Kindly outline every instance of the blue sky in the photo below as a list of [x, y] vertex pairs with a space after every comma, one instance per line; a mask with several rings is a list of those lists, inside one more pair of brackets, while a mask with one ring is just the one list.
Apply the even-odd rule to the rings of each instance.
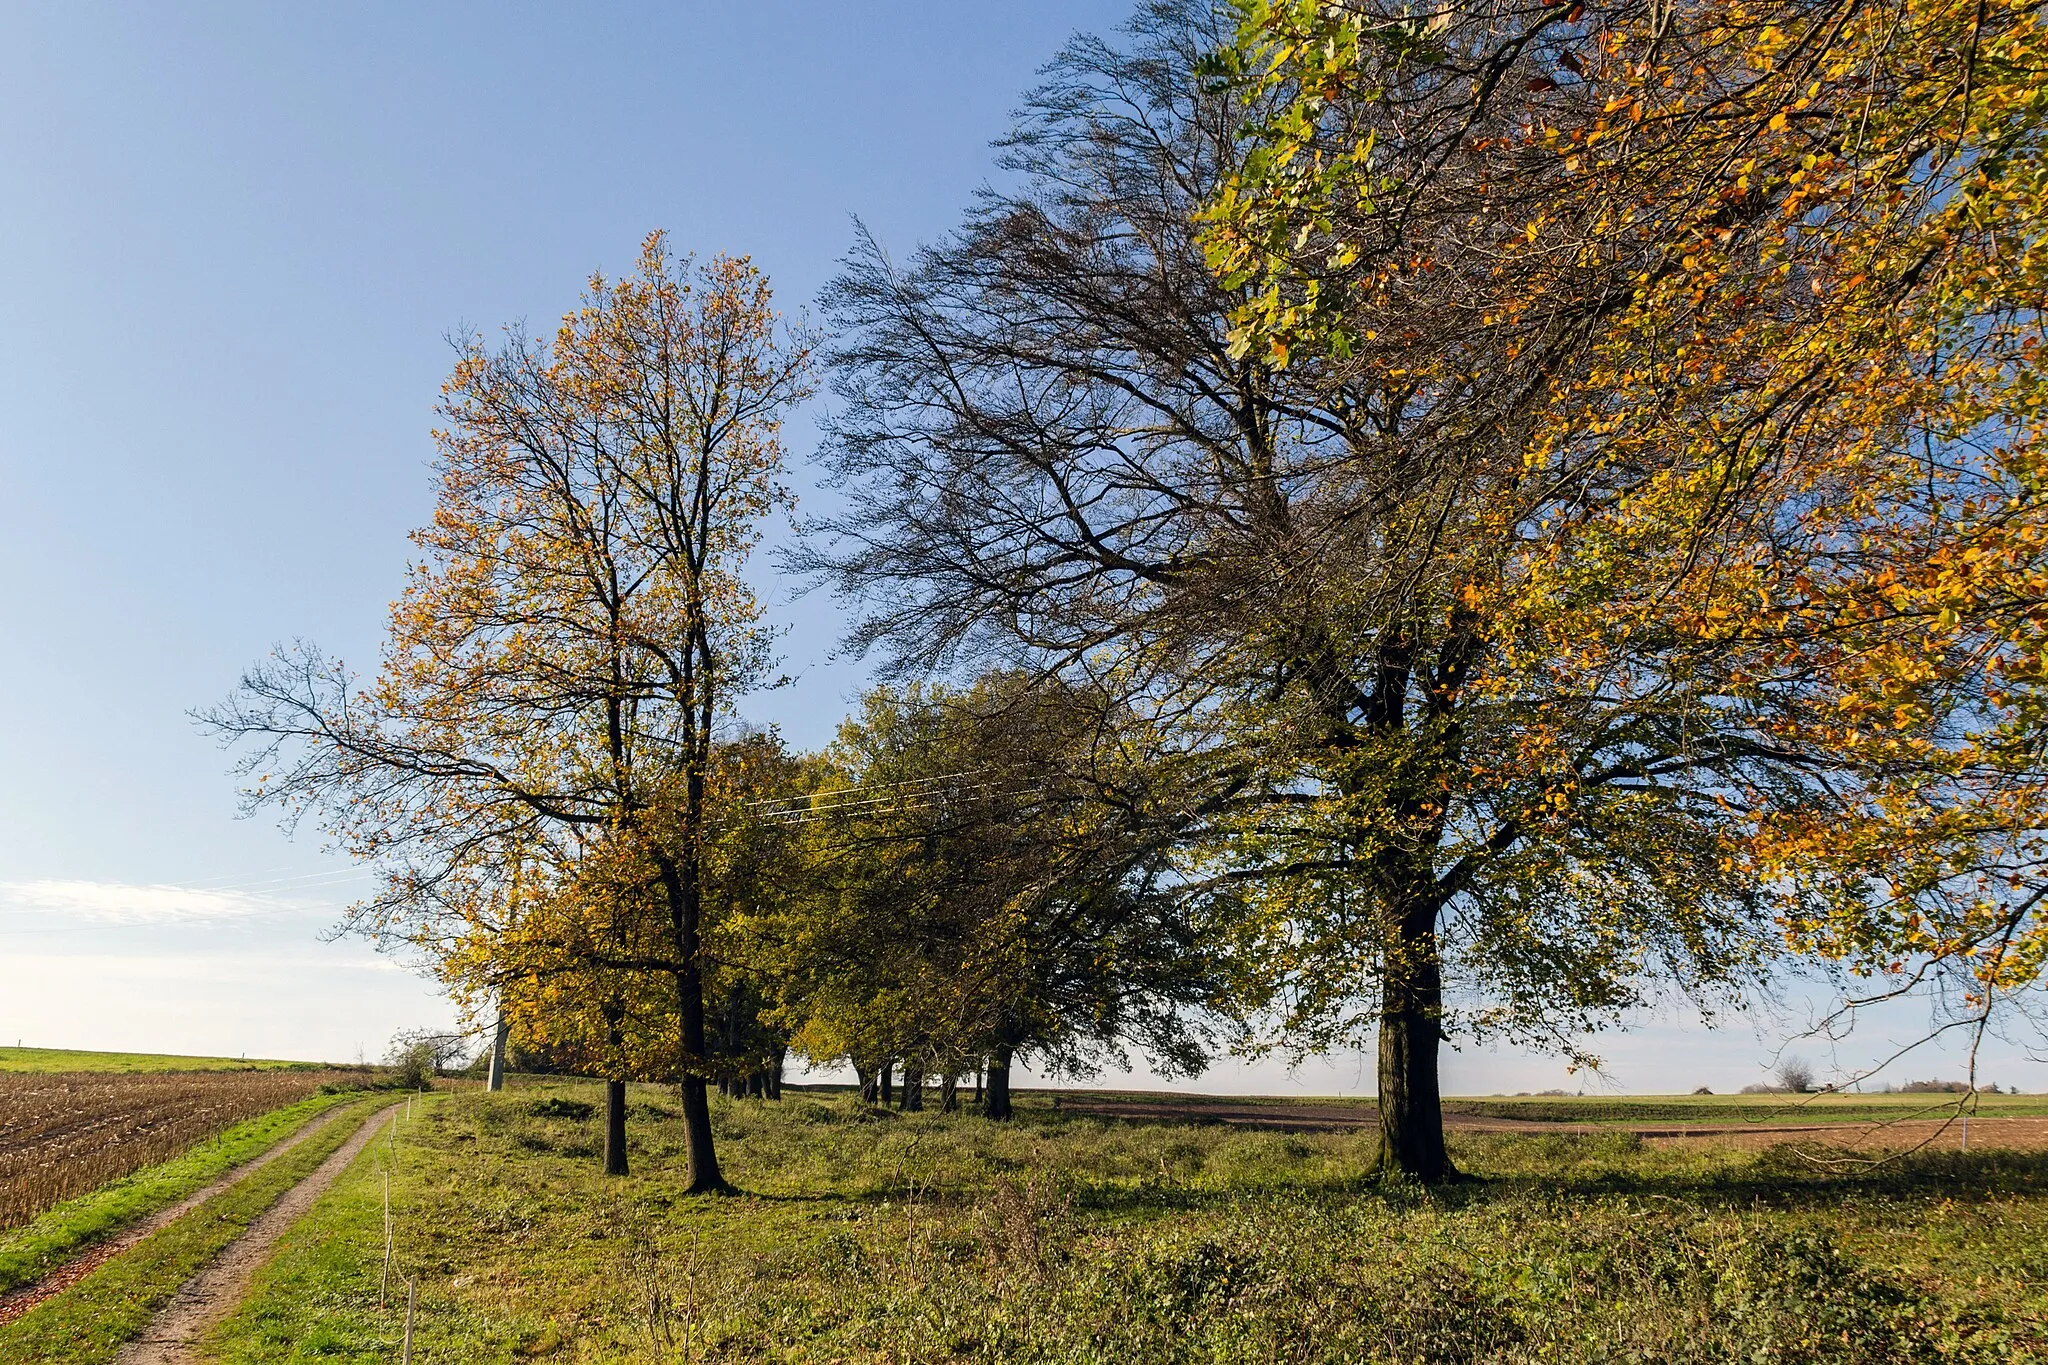
[[[429, 510], [432, 409], [453, 329], [553, 323], [591, 270], [626, 268], [646, 230], [666, 227], [678, 248], [752, 254], [795, 310], [829, 278], [858, 214], [897, 252], [946, 229], [982, 178], [1016, 97], [1068, 33], [1119, 23], [1122, 2], [629, 4], [88, 4], [54, 0], [0, 9], [0, 582], [0, 1041], [348, 1059], [381, 1053], [393, 1029], [448, 1016], [429, 985], [358, 944], [322, 941], [359, 877], [305, 834], [289, 842], [267, 822], [236, 821], [223, 757], [186, 720], [274, 642], [300, 635], [367, 665], [407, 559], [406, 531]], [[838, 619], [829, 602], [770, 584], [797, 684], [750, 709], [803, 745], [827, 737], [863, 672], [832, 657]], [[1663, 1018], [1615, 1046], [1616, 1082], [1636, 1091], [1755, 1079], [1768, 1051], [1752, 1020], [1712, 1036]], [[1567, 1083], [1554, 1061], [1481, 1050], [1451, 1060], [1452, 1090], [1522, 1089]], [[1230, 1088], [1361, 1089], [1357, 1059], [1340, 1058], [1287, 1079], [1276, 1064], [1226, 1068], [1215, 1081]], [[788, 433], [799, 464], [812, 440], [801, 420]]]

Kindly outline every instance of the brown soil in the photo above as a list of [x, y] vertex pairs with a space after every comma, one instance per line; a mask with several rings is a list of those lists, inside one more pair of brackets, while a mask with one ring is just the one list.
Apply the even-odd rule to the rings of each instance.
[[[1582, 1124], [1447, 1113], [1444, 1122], [1451, 1131], [1578, 1135], [1629, 1132], [1647, 1141], [1708, 1140], [1747, 1147], [1765, 1147], [1785, 1142], [1823, 1142], [1832, 1146], [1881, 1148], [1889, 1151], [1919, 1145], [1951, 1150], [1965, 1145], [1961, 1122], [1921, 1119], [1874, 1123], [1836, 1121], [1800, 1124], [1729, 1122], [1696, 1124], [1661, 1122]], [[1326, 1105], [1257, 1101], [1223, 1102], [1161, 1098], [1086, 1098], [1062, 1098], [1061, 1111], [1066, 1114], [1145, 1121], [1223, 1125], [1293, 1132], [1338, 1132], [1377, 1129], [1379, 1113], [1370, 1104]], [[1968, 1125], [1968, 1146], [2048, 1150], [2048, 1116], [1974, 1117]]]
[[154, 1316], [148, 1326], [116, 1356], [116, 1365], [196, 1365], [196, 1341], [239, 1303], [256, 1271], [267, 1261], [277, 1242], [375, 1137], [398, 1106], [392, 1105], [368, 1117], [354, 1135], [286, 1193], [179, 1289], [174, 1299]]
[[1708, 1129], [1643, 1127], [1641, 1137], [1670, 1141], [1705, 1140], [1748, 1148], [1763, 1148], [1786, 1142], [1873, 1151], [1896, 1151], [1923, 1147], [1934, 1150], [1989, 1149], [2048, 1151], [2048, 1116], [1972, 1117], [1966, 1125], [1960, 1120], [1911, 1119], [1884, 1123], [1842, 1122], [1796, 1127], [1753, 1125]]
[[108, 1260], [126, 1250], [305, 1141], [340, 1116], [338, 1108], [315, 1117], [286, 1138], [245, 1163], [235, 1167], [181, 1201], [89, 1247], [36, 1280], [0, 1295], [0, 1326], [13, 1321], [43, 1301], [78, 1282]]
[[256, 1072], [110, 1074], [96, 1073], [0, 1074], [0, 1229], [26, 1224], [51, 1206], [136, 1170], [162, 1162], [237, 1123], [301, 1100], [340, 1076], [330, 1071], [266, 1071]]
[[[1326, 1104], [1256, 1101], [1175, 1100], [1168, 1098], [1062, 1099], [1061, 1113], [1142, 1121], [1222, 1125], [1299, 1132], [1335, 1132], [1377, 1129], [1378, 1109], [1370, 1104]], [[1455, 1113], [1446, 1113], [1445, 1122], [1449, 1129], [1465, 1131], [1584, 1133], [1597, 1131], [1606, 1126], [1550, 1122]]]

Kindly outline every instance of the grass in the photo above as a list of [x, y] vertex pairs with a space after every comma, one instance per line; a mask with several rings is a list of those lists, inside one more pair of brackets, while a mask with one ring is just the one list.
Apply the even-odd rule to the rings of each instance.
[[[346, 1114], [294, 1149], [102, 1266], [73, 1286], [0, 1329], [0, 1359], [15, 1365], [100, 1365], [113, 1360], [121, 1345], [139, 1333], [152, 1314], [170, 1300], [180, 1286], [296, 1182], [306, 1176], [356, 1129]], [[364, 1111], [379, 1100], [357, 1096], [352, 1104]]]
[[[392, 1187], [400, 1275], [420, 1282], [415, 1361], [1427, 1361], [2023, 1361], [2048, 1354], [2048, 1156], [2005, 1152], [1927, 1153], [1868, 1171], [1818, 1171], [1781, 1152], [1654, 1147], [1624, 1134], [1460, 1137], [1456, 1155], [1478, 1179], [1437, 1192], [1369, 1180], [1370, 1134], [1294, 1135], [1210, 1125], [1134, 1124], [1054, 1115], [1033, 1099], [1009, 1127], [960, 1116], [874, 1114], [839, 1096], [714, 1102], [727, 1173], [749, 1192], [737, 1198], [681, 1196], [681, 1125], [664, 1091], [634, 1088], [632, 1177], [608, 1181], [598, 1172], [598, 1122], [536, 1113], [549, 1094], [595, 1101], [596, 1087], [562, 1086], [436, 1097], [399, 1151]], [[251, 1298], [207, 1346], [224, 1363], [394, 1360], [403, 1312], [378, 1308], [381, 1177], [362, 1161], [288, 1237]]]
[[108, 1072], [137, 1073], [175, 1071], [324, 1070], [328, 1064], [273, 1060], [256, 1060], [123, 1052], [106, 1052], [45, 1048], [0, 1047], [0, 1073]]
[[240, 1123], [169, 1160], [129, 1174], [48, 1210], [29, 1224], [0, 1234], [0, 1294], [35, 1280], [77, 1252], [189, 1196], [230, 1169], [257, 1156], [319, 1114], [351, 1097], [339, 1093], [316, 1095]]

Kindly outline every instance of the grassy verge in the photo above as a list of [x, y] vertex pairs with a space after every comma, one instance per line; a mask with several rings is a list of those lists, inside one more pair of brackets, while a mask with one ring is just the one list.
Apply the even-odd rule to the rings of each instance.
[[0, 1359], [15, 1365], [97, 1365], [112, 1360], [122, 1344], [139, 1332], [185, 1281], [295, 1183], [307, 1175], [356, 1130], [356, 1121], [381, 1098], [360, 1096], [349, 1098], [351, 1110], [308, 1140], [107, 1263], [75, 1285], [0, 1329]]
[[[410, 1133], [392, 1182], [400, 1275], [420, 1280], [415, 1361], [1491, 1361], [2021, 1362], [2048, 1354], [2048, 1156], [1934, 1152], [1854, 1176], [1813, 1170], [1784, 1153], [1655, 1148], [1618, 1136], [1485, 1136], [1458, 1141], [1458, 1159], [1481, 1178], [1437, 1193], [1370, 1181], [1370, 1134], [1306, 1135], [1056, 1117], [1036, 1107], [1007, 1128], [965, 1117], [869, 1115], [843, 1099], [719, 1103], [716, 1115], [729, 1175], [750, 1192], [732, 1199], [681, 1196], [681, 1126], [662, 1091], [634, 1090], [634, 1176], [608, 1182], [597, 1172], [598, 1122], [541, 1116], [541, 1087], [506, 1095], [457, 1094], [438, 1101]], [[362, 1162], [288, 1237], [251, 1298], [209, 1345], [223, 1362], [388, 1361], [396, 1352], [403, 1302], [377, 1309], [382, 1187]]]
[[351, 1098], [342, 1093], [317, 1095], [234, 1126], [169, 1161], [131, 1173], [52, 1208], [27, 1225], [0, 1233], [0, 1294], [33, 1281], [79, 1251], [192, 1194], [229, 1169], [254, 1158], [316, 1116]]
[[0, 1047], [0, 1072], [35, 1073], [92, 1072], [134, 1073], [179, 1071], [262, 1070], [325, 1070], [329, 1064], [275, 1060], [259, 1060], [120, 1052], [103, 1052], [46, 1048]]

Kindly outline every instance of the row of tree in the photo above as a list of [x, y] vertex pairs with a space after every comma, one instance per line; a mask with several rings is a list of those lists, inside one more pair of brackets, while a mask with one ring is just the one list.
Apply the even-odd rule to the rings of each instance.
[[[864, 234], [824, 301], [832, 342], [781, 327], [745, 261], [675, 262], [657, 235], [628, 280], [597, 280], [551, 343], [468, 341], [443, 399], [439, 505], [371, 687], [306, 647], [281, 652], [207, 719], [246, 749], [251, 801], [306, 810], [387, 877], [354, 926], [423, 949], [455, 987], [608, 1075], [681, 1085], [694, 1188], [718, 1188], [706, 1087], [771, 1088], [789, 1051], [943, 1089], [986, 1065], [988, 1113], [1003, 1116], [1015, 1057], [1083, 1070], [1129, 1044], [1189, 1072], [1226, 1043], [1311, 1050], [1376, 1037], [1384, 1164], [1429, 1180], [1446, 1177], [1437, 1054], [1456, 1031], [1494, 1032], [1564, 1048], [1668, 988], [1711, 1010], [1757, 988], [1789, 953], [1841, 972], [1845, 1006], [1940, 987], [1938, 1025], [1980, 1034], [2039, 994], [2048, 936], [2040, 905], [2048, 533], [2039, 438], [2048, 46], [2029, 6], [1947, 0], [1395, 5], [1352, 0], [1162, 0], [1142, 7], [1121, 42], [1077, 39], [1051, 67], [963, 225], [900, 265]], [[846, 594], [854, 644], [916, 681], [877, 690], [819, 755], [737, 728], [737, 704], [770, 673], [769, 635], [743, 571], [764, 519], [787, 508], [778, 422], [824, 363], [838, 394], [818, 457], [846, 490], [846, 511], [811, 527], [789, 567]]]

